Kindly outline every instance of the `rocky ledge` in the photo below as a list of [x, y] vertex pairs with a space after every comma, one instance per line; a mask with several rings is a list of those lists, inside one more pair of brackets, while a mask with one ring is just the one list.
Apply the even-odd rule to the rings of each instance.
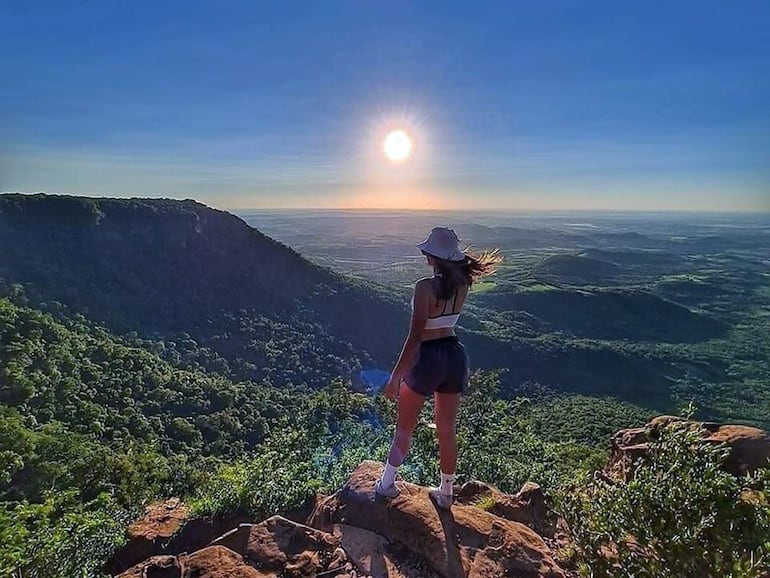
[[[556, 530], [557, 524], [538, 485], [528, 483], [515, 495], [506, 494], [482, 482], [471, 481], [455, 489], [456, 500], [450, 511], [438, 510], [429, 498], [427, 488], [403, 482], [401, 495], [391, 500], [374, 499], [374, 485], [383, 470], [380, 463], [368, 461], [359, 465], [339, 491], [318, 501], [309, 516], [272, 517], [257, 524], [238, 516], [215, 520], [190, 519], [186, 507], [177, 499], [149, 506], [144, 516], [128, 529], [128, 545], [115, 555], [106, 570], [120, 578], [500, 578], [565, 578], [570, 575], [556, 560], [557, 544], [570, 545]], [[630, 461], [647, 457], [650, 444], [672, 421], [694, 432], [707, 443], [724, 444], [731, 450], [724, 467], [737, 476], [767, 466], [770, 455], [770, 436], [764, 431], [749, 427], [688, 421], [662, 415], [641, 428], [621, 430], [613, 436], [609, 467], [597, 475], [626, 477]]]
[[[276, 515], [257, 524], [241, 524], [190, 553], [151, 556], [119, 574], [119, 578], [297, 578], [314, 577], [345, 578], [486, 577], [557, 578], [567, 576], [555, 561], [549, 542], [554, 530], [542, 492], [536, 484], [528, 484], [516, 495], [505, 494], [481, 482], [470, 482], [458, 488], [455, 504], [449, 512], [437, 509], [429, 498], [427, 488], [403, 482], [401, 495], [391, 500], [375, 499], [373, 487], [381, 472], [381, 464], [367, 461], [362, 463], [338, 492], [318, 502], [305, 525]], [[158, 552], [170, 547], [178, 551], [186, 544], [200, 543], [204, 535], [212, 531], [193, 524], [192, 532], [183, 521], [184, 506], [177, 502], [151, 505], [143, 519], [136, 522], [129, 531], [129, 546], [117, 557], [130, 558], [132, 545], [144, 554], [156, 543]]]

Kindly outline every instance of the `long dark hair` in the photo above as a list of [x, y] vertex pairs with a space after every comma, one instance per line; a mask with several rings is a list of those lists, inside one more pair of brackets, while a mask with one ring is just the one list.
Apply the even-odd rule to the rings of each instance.
[[436, 265], [437, 273], [434, 285], [434, 290], [437, 298], [444, 300], [452, 298], [458, 288], [464, 285], [471, 286], [475, 280], [493, 274], [502, 259], [499, 249], [475, 255], [465, 251], [465, 259], [458, 261], [445, 260], [431, 255]]

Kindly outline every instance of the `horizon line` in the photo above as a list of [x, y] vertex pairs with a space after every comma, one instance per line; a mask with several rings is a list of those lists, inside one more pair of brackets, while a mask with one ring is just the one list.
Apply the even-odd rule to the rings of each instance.
[[435, 208], [389, 207], [356, 207], [342, 206], [338, 207], [318, 206], [299, 207], [295, 206], [278, 207], [274, 206], [231, 207], [224, 205], [214, 204], [192, 197], [139, 195], [128, 193], [120, 195], [71, 193], [69, 192], [32, 191], [0, 191], [0, 195], [38, 195], [65, 196], [96, 199], [147, 199], [184, 201], [189, 200], [227, 211], [254, 211], [277, 212], [305, 211], [328, 212], [336, 211], [351, 212], [411, 212], [424, 213], [439, 212], [476, 213], [489, 212], [556, 213], [560, 212], [577, 213], [636, 213], [659, 214], [715, 214], [724, 213], [735, 214], [770, 215], [770, 207], [754, 209], [742, 208], [642, 208], [638, 207], [618, 208], [607, 207], [585, 208], [566, 207], [562, 208], [546, 207], [520, 207], [488, 206], [476, 208], [449, 207]]
[[386, 212], [462, 212], [473, 213], [502, 211], [507, 213], [518, 212], [532, 212], [553, 213], [557, 212], [584, 213], [594, 212], [615, 213], [633, 212], [638, 213], [704, 213], [715, 214], [719, 213], [742, 214], [770, 214], [770, 209], [680, 209], [676, 208], [662, 209], [636, 208], [541, 208], [533, 207], [520, 208], [500, 207], [464, 208], [423, 208], [393, 207], [295, 207], [233, 207], [224, 209], [230, 211], [267, 211], [274, 212], [305, 211], [326, 211], [363, 212], [371, 211]]

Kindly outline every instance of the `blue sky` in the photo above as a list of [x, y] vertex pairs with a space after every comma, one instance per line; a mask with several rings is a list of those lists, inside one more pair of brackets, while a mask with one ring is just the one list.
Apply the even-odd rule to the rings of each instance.
[[[53, 191], [79, 194], [191, 197], [218, 207], [355, 207], [712, 210], [770, 210], [770, 1], [581, 2], [576, 1], [442, 2], [363, 1], [282, 2], [27, 2], [10, 0], [0, 6], [0, 190]], [[395, 164], [382, 155], [382, 140], [394, 128], [407, 129], [415, 143], [412, 157]]]

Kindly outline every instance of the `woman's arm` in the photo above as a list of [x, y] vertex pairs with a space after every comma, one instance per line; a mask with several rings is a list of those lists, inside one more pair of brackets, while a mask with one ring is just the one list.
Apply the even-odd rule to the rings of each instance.
[[416, 282], [414, 293], [414, 304], [409, 331], [396, 364], [384, 392], [386, 397], [393, 399], [397, 396], [401, 380], [412, 365], [419, 348], [429, 310], [430, 279], [425, 279]]

